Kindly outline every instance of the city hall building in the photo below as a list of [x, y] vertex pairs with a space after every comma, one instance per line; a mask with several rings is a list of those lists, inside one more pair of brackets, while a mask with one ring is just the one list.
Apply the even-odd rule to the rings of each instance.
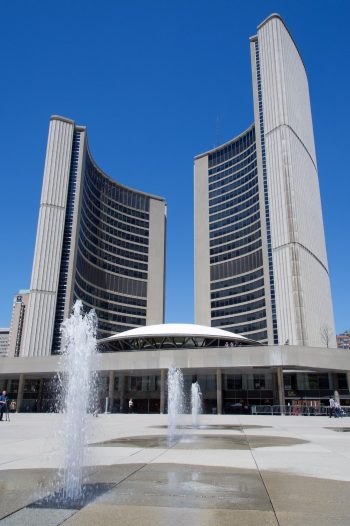
[[254, 98], [254, 123], [236, 138], [195, 158], [195, 324], [164, 324], [164, 303], [166, 204], [163, 198], [127, 188], [107, 176], [95, 163], [87, 145], [86, 129], [65, 118], [55, 116], [51, 118], [30, 291], [26, 296], [19, 294], [14, 305], [13, 326], [10, 330], [11, 353], [0, 361], [0, 389], [6, 389], [11, 400], [17, 401], [17, 411], [47, 411], [56, 409], [54, 385], [56, 375], [61, 373], [61, 322], [68, 317], [75, 299], [81, 299], [86, 310], [94, 308], [98, 317], [99, 358], [97, 362], [100, 410], [104, 410], [106, 398], [111, 412], [126, 411], [131, 397], [136, 412], [167, 412], [167, 371], [172, 365], [182, 369], [188, 406], [191, 382], [198, 381], [203, 395], [203, 410], [207, 413], [249, 412], [258, 407], [277, 407], [277, 411], [284, 412], [286, 407], [319, 410], [335, 392], [342, 405], [350, 405], [350, 355], [348, 350], [336, 348], [334, 322], [320, 198], [308, 85], [304, 64], [292, 37], [279, 15], [272, 15], [259, 26], [257, 35], [250, 39]]

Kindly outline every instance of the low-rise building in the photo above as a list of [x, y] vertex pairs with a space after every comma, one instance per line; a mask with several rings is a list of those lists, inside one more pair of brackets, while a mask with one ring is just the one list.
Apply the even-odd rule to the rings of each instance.
[[22, 289], [14, 296], [12, 312], [11, 324], [9, 336], [8, 355], [10, 357], [17, 357], [22, 355], [25, 326], [26, 326], [27, 310], [29, 299], [30, 291], [26, 289]]
[[337, 347], [340, 348], [346, 349], [350, 349], [350, 330], [348, 330], [338, 335], [337, 336]]

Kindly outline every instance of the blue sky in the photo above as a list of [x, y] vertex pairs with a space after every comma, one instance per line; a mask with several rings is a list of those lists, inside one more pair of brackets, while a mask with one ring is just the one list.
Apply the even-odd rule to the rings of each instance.
[[168, 203], [166, 317], [167, 322], [193, 322], [193, 156], [233, 137], [249, 126], [253, 119], [249, 40], [262, 20], [274, 11], [281, 14], [295, 39], [302, 55], [308, 72], [325, 228], [337, 332], [350, 328], [349, 309], [350, 286], [349, 199], [349, 91], [348, 26], [350, 3], [342, 0], [304, 1], [218, 0], [214, 1], [98, 0], [22, 1], [13, 0], [0, 3], [1, 81], [0, 90], [2, 106], [0, 130], [1, 164], [0, 248], [0, 326], [9, 326], [13, 295], [21, 288], [29, 288], [49, 119], [51, 114], [64, 115], [87, 127], [90, 147], [97, 164], [113, 178], [131, 187], [164, 196]]

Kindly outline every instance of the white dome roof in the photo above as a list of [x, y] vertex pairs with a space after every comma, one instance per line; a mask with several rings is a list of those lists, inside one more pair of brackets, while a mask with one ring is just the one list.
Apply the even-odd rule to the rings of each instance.
[[217, 328], [193, 324], [188, 324], [170, 323], [168, 324], [164, 324], [144, 326], [118, 333], [109, 337], [104, 340], [105, 342], [122, 339], [131, 338], [177, 336], [216, 338], [225, 339], [228, 341], [246, 340], [248, 343], [249, 339], [243, 336]]

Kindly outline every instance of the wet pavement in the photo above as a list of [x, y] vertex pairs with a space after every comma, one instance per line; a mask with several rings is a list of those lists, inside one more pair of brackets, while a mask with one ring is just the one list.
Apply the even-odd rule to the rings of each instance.
[[[350, 483], [350, 434], [342, 432], [345, 424], [326, 429], [326, 419], [302, 417], [247, 417], [232, 423], [232, 417], [206, 417], [204, 425], [195, 430], [184, 424], [174, 443], [169, 444], [164, 427], [165, 417], [153, 415], [110, 415], [91, 420], [92, 432], [90, 447], [86, 448], [89, 466], [86, 473], [86, 499], [78, 503], [59, 503], [60, 496], [44, 498], [54, 491], [57, 471], [54, 467], [59, 459], [54, 438], [51, 442], [53, 424], [59, 421], [59, 416], [15, 415], [13, 427], [1, 428], [3, 448], [0, 456], [0, 526], [110, 526], [161, 526], [177, 526], [181, 523], [205, 526], [348, 526]], [[38, 469], [40, 464], [48, 467]]]
[[91, 447], [120, 447], [143, 448], [163, 448], [170, 447], [176, 449], [183, 449], [190, 450], [194, 449], [243, 450], [248, 450], [252, 448], [283, 446], [290, 446], [298, 444], [304, 444], [307, 442], [301, 439], [288, 437], [258, 436], [241, 435], [235, 436], [221, 435], [187, 434], [173, 437], [170, 441], [166, 436], [150, 435], [152, 436], [138, 436], [114, 439], [103, 442], [91, 444]]

